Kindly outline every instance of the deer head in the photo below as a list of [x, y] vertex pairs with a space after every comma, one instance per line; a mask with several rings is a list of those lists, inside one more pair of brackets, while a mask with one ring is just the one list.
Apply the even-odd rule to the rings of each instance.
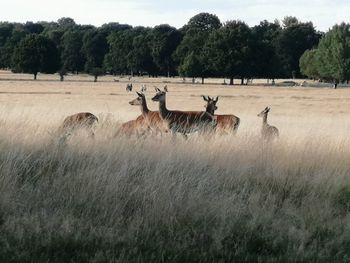
[[262, 116], [267, 115], [270, 110], [269, 106], [268, 108], [267, 106], [264, 110], [257, 115], [259, 117], [264, 117]]
[[164, 89], [164, 91], [161, 91], [159, 88], [155, 87], [156, 92], [157, 92], [155, 96], [152, 99], [152, 101], [157, 101], [161, 102], [165, 101], [166, 94], [167, 90]]
[[145, 95], [142, 93], [136, 92], [138, 96], [137, 98], [129, 102], [129, 104], [134, 106], [138, 105], [142, 105], [142, 101], [145, 99]]
[[209, 97], [211, 96], [202, 96], [205, 102], [206, 100], [207, 104], [203, 106], [205, 107], [207, 112], [213, 115], [215, 111], [216, 110], [218, 109], [216, 105], [216, 104], [218, 101], [218, 96], [215, 98]]

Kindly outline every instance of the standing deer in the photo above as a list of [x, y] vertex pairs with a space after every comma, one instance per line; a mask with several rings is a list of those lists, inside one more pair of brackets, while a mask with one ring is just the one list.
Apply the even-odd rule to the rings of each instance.
[[140, 90], [141, 94], [142, 93], [146, 92], [147, 88], [145, 84], [142, 84]]
[[269, 141], [274, 139], [278, 137], [279, 136], [279, 132], [277, 128], [274, 126], [268, 124], [267, 121], [268, 114], [270, 110], [269, 106], [268, 108], [267, 106], [262, 112], [257, 115], [258, 117], [262, 117], [263, 119], [262, 127], [261, 132], [262, 136], [264, 139]]
[[219, 131], [223, 133], [228, 134], [233, 133], [234, 135], [237, 131], [240, 124], [240, 118], [234, 115], [214, 115], [215, 110], [217, 110], [217, 106], [216, 105], [218, 101], [218, 95], [215, 99], [211, 97], [207, 96], [203, 96], [203, 98], [207, 103], [204, 107], [206, 108], [206, 112], [207, 112], [212, 115], [213, 115], [217, 118], [217, 122], [216, 131]]
[[67, 135], [69, 135], [79, 129], [86, 129], [91, 137], [94, 137], [94, 133], [92, 129], [95, 122], [98, 122], [98, 118], [93, 114], [88, 112], [83, 112], [72, 115], [71, 115], [65, 118], [62, 124], [59, 129], [59, 131], [66, 134]]
[[128, 83], [126, 86], [126, 90], [127, 92], [131, 92], [133, 87], [132, 83]]
[[137, 98], [129, 102], [129, 104], [134, 106], [139, 105], [141, 109], [142, 114], [149, 129], [156, 132], [156, 134], [159, 132], [167, 132], [168, 128], [167, 128], [166, 124], [161, 117], [159, 111], [150, 111], [148, 108], [145, 96], [143, 93], [136, 92], [138, 96]]
[[210, 130], [215, 128], [216, 124], [216, 120], [214, 116], [206, 112], [194, 111], [172, 111], [167, 109], [166, 104], [166, 91], [162, 91], [156, 87], [157, 94], [151, 100], [159, 102], [159, 110], [161, 118], [166, 122], [170, 130], [171, 130], [174, 136], [177, 133], [182, 133], [186, 139], [187, 138], [187, 134], [192, 132], [206, 130]]

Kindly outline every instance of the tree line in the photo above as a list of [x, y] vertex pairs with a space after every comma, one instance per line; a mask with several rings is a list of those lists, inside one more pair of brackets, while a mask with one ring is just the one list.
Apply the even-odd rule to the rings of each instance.
[[[61, 18], [57, 22], [19, 23], [0, 22], [0, 68], [10, 69], [14, 72], [32, 73], [35, 80], [38, 73], [59, 73], [62, 81], [66, 73], [88, 73], [94, 76], [96, 81], [99, 76], [105, 74], [115, 74], [162, 76], [177, 76], [201, 78], [203, 83], [206, 77], [222, 77], [230, 79], [230, 85], [238, 78], [243, 85], [245, 79], [258, 78], [291, 78], [305, 76], [329, 80], [348, 80], [350, 67], [348, 66], [350, 54], [348, 36], [349, 32], [347, 24], [338, 25], [325, 34], [316, 30], [311, 22], [302, 22], [294, 17], [286, 17], [281, 21], [269, 22], [265, 20], [252, 28], [238, 19], [222, 23], [216, 15], [207, 13], [199, 13], [190, 19], [186, 25], [179, 29], [166, 24], [159, 25], [152, 28], [139, 26], [135, 27], [126, 24], [110, 23], [97, 27], [90, 25], [79, 25], [71, 18]], [[335, 65], [329, 66], [323, 65], [325, 61], [334, 61]], [[342, 56], [344, 60], [338, 61]]]

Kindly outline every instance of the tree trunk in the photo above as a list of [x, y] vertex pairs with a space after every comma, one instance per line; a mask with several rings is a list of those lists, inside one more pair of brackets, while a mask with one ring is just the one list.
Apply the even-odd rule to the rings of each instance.
[[94, 76], [94, 82], [98, 82], [97, 81], [98, 76]]
[[204, 77], [202, 77], [202, 86], [204, 83]]
[[241, 78], [241, 85], [244, 85], [244, 78]]
[[230, 77], [230, 81], [229, 85], [234, 85], [234, 78], [232, 77]]
[[60, 81], [64, 81], [64, 75], [60, 75]]
[[34, 80], [37, 80], [37, 72], [35, 72], [34, 75]]

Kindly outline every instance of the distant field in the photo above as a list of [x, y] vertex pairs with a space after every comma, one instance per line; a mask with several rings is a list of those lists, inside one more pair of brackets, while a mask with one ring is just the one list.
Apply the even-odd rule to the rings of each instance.
[[[220, 85], [224, 80], [210, 79], [206, 85], [183, 83], [181, 78], [134, 78], [134, 87], [137, 91], [143, 83], [147, 85], [146, 97], [150, 108], [156, 110], [158, 105], [149, 99], [155, 94], [153, 86], [168, 86], [168, 108], [180, 110], [203, 110], [204, 102], [201, 95], [219, 96], [218, 114], [234, 114], [242, 118], [237, 136], [190, 136], [187, 141], [180, 136], [174, 140], [169, 135], [140, 138], [112, 137], [122, 122], [136, 118], [140, 113], [140, 108], [127, 104], [137, 95], [125, 91], [127, 78], [107, 76], [94, 83], [91, 76], [67, 76], [63, 83], [57, 75], [38, 75], [38, 81], [32, 81], [32, 76], [0, 71], [0, 262], [350, 262], [350, 89], [341, 89], [266, 86], [266, 80], [258, 80], [251, 86], [234, 86]], [[65, 143], [61, 143], [54, 133], [65, 116], [87, 110], [97, 115], [100, 121], [95, 128], [96, 140], [90, 140], [83, 134], [74, 135]], [[271, 145], [260, 140], [261, 119], [256, 116], [266, 106], [272, 107], [268, 121], [279, 128], [280, 138]]]

